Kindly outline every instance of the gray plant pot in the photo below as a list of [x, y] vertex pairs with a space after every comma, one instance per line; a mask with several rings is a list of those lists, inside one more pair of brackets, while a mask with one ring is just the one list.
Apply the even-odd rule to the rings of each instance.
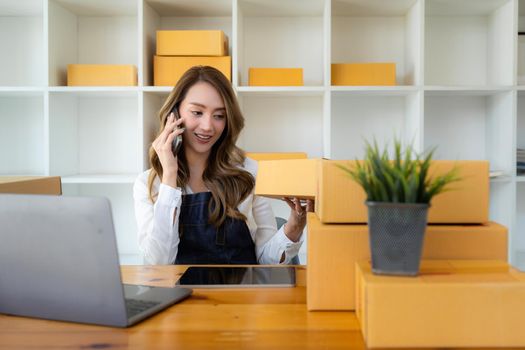
[[369, 240], [372, 259], [372, 269], [374, 274], [413, 276], [418, 275], [427, 220], [429, 204], [411, 203], [367, 202], [368, 210]]

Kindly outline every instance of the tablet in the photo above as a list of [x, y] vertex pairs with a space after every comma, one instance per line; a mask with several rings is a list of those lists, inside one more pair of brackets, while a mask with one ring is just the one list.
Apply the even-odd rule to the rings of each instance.
[[248, 288], [253, 287], [257, 288], [266, 287], [291, 287], [295, 286], [295, 268], [291, 267], [270, 266], [262, 267], [208, 267], [194, 266], [188, 268], [177, 282], [177, 285], [188, 287], [197, 288]]

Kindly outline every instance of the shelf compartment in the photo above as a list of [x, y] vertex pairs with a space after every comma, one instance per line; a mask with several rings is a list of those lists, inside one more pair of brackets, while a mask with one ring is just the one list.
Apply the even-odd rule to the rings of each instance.
[[242, 95], [239, 99], [245, 120], [245, 125], [238, 142], [239, 146], [248, 152], [306, 152], [309, 158], [323, 157], [323, 122], [322, 118], [323, 106], [323, 96], [317, 96], [248, 96]]
[[77, 92], [73, 93], [63, 92], [50, 92], [49, 104], [50, 175], [68, 176], [75, 175], [81, 176], [104, 175], [135, 174], [141, 170], [140, 161], [141, 146], [139, 142], [139, 133], [138, 100], [137, 93], [123, 93]]
[[219, 0], [211, 2], [206, 0], [184, 1], [160, 0], [144, 0], [143, 5], [143, 24], [142, 43], [143, 41], [142, 59], [144, 63], [142, 69], [143, 80], [142, 82], [144, 86], [153, 86], [153, 59], [156, 52], [156, 30], [222, 30], [228, 38], [229, 51], [229, 55], [232, 56], [232, 1], [228, 0]]
[[111, 204], [112, 214], [116, 235], [117, 245], [119, 256], [131, 254], [134, 255], [140, 254], [138, 245], [136, 221], [133, 218], [133, 184], [77, 184], [63, 183], [62, 189], [65, 196], [92, 196], [105, 197], [109, 199]]
[[42, 86], [46, 85], [45, 78], [45, 62], [42, 58], [47, 55], [44, 46], [43, 0], [29, 0], [23, 1], [5, 0], [0, 7], [0, 44], [2, 48], [2, 53], [0, 56], [0, 67], [4, 67], [8, 69], [0, 70], [0, 86]]
[[502, 92], [497, 94], [471, 96], [465, 95], [453, 95], [443, 96], [425, 95], [424, 144], [426, 149], [438, 146], [434, 155], [436, 159], [463, 160], [489, 160], [491, 170], [500, 170], [507, 174], [512, 174], [514, 170], [512, 149], [512, 140], [511, 136], [513, 128], [513, 106], [514, 96], [512, 92]]
[[472, 85], [476, 86], [493, 85], [513, 85], [514, 80], [513, 73], [514, 39], [516, 35], [514, 27], [513, 7], [514, 2], [509, 0], [489, 0], [485, 1], [469, 0], [462, 1], [448, 0], [427, 0], [425, 8], [425, 85]]
[[386, 2], [378, 0], [334, 0], [331, 12], [332, 18], [331, 63], [377, 63], [394, 62], [396, 66], [396, 85], [418, 85], [422, 84], [421, 69], [422, 2], [414, 0], [395, 0]]
[[44, 112], [44, 98], [43, 93], [38, 94], [31, 93], [27, 94], [9, 95], [0, 94], [0, 149], [4, 150], [0, 156], [0, 175], [46, 175], [47, 170], [46, 131]]
[[49, 86], [67, 86], [67, 64], [131, 64], [138, 67], [138, 34], [137, 2], [124, 0], [109, 1], [99, 0], [90, 1], [76, 0], [49, 0]]
[[325, 6], [323, 0], [315, 0], [307, 2], [299, 0], [282, 1], [278, 0], [238, 0], [237, 25], [238, 29], [237, 46], [237, 58], [238, 70], [233, 72], [234, 77], [233, 82], [240, 86], [248, 86], [248, 71], [250, 67], [261, 68], [303, 68], [303, 78], [305, 86], [324, 86], [323, 66], [324, 62], [324, 16]]
[[388, 94], [368, 95], [355, 95], [351, 93], [342, 93], [334, 94], [331, 99], [332, 120], [331, 125], [331, 159], [363, 159], [365, 150], [365, 141], [373, 142], [375, 137], [381, 149], [387, 144], [389, 151], [393, 155], [393, 145], [394, 137], [398, 138], [405, 144], [412, 144], [417, 151], [421, 151], [419, 129], [421, 114], [421, 94], [416, 92], [405, 95], [392, 95]]

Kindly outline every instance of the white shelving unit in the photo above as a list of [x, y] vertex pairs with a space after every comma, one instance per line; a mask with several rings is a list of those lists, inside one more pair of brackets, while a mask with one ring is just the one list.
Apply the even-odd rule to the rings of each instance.
[[139, 143], [140, 120], [138, 116], [138, 92], [94, 92], [49, 92], [49, 147], [50, 151], [49, 172], [52, 175], [85, 177], [91, 175], [106, 175], [110, 177], [116, 175], [132, 175], [141, 170], [141, 154], [142, 150]]
[[[65, 194], [102, 195], [109, 197], [113, 206], [119, 248], [122, 263], [140, 263], [133, 210], [132, 185], [137, 174], [148, 168], [148, 148], [158, 129], [158, 112], [172, 88], [153, 86], [153, 58], [156, 48], [156, 31], [163, 29], [221, 29], [227, 34], [232, 62], [232, 81], [246, 119], [246, 126], [238, 145], [251, 152], [302, 151], [313, 157], [351, 159], [363, 156], [363, 139], [376, 138], [380, 144], [394, 136], [422, 151], [435, 146], [437, 159], [484, 159], [490, 161], [492, 170], [502, 171], [504, 175], [491, 180], [490, 217], [510, 228], [510, 261], [525, 270], [525, 176], [516, 176], [516, 147], [525, 147], [525, 36], [517, 36], [518, 31], [525, 31], [525, 0], [111, 0], [0, 0], [0, 45], [4, 54], [0, 55], [0, 157], [0, 175], [61, 175]], [[69, 63], [135, 64], [138, 69], [138, 87], [66, 87], [66, 68]], [[358, 86], [331, 86], [330, 64], [346, 62], [396, 62], [396, 87]], [[248, 67], [303, 67], [304, 87], [248, 87]], [[283, 202], [272, 201], [276, 215], [287, 217], [288, 209]], [[306, 262], [304, 248], [300, 259]]]

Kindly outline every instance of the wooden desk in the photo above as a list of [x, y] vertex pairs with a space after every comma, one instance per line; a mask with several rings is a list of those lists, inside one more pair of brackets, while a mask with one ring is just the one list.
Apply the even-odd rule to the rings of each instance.
[[[208, 289], [196, 289], [190, 298], [128, 329], [122, 329], [16, 317], [0, 315], [0, 349], [20, 349], [24, 348], [45, 349], [57, 348], [64, 349], [113, 349], [117, 348], [146, 349], [238, 349], [242, 348], [257, 349], [267, 349], [271, 348], [288, 349], [350, 348], [363, 349], [364, 345], [355, 314], [347, 312], [323, 312], [309, 313], [306, 309], [305, 270], [298, 266], [298, 286], [294, 288], [212, 290]], [[181, 266], [122, 266], [123, 283], [161, 286], [172, 286], [186, 268]]]
[[[292, 288], [211, 290], [207, 289], [196, 289], [190, 298], [128, 329], [122, 329], [0, 315], [0, 349], [185, 349], [349, 349], [366, 349], [354, 312], [308, 312], [306, 308], [305, 267], [297, 267], [298, 287]], [[186, 268], [181, 266], [123, 266], [122, 270], [124, 283], [160, 286], [172, 286]]]

